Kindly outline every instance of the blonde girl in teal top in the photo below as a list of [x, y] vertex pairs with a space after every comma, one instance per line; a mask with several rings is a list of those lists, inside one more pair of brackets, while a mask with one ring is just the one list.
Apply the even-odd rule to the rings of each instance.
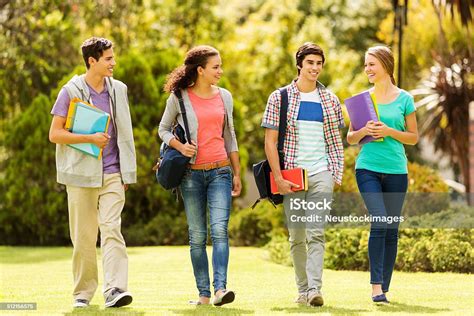
[[383, 103], [376, 99], [378, 104], [379, 113], [382, 124], [374, 124], [376, 130], [385, 130], [384, 136], [384, 141], [380, 142], [371, 142], [362, 146], [361, 150], [356, 162], [356, 169], [365, 169], [383, 173], [394, 174], [407, 174], [407, 160], [403, 143], [389, 134], [393, 133], [402, 132], [407, 132], [406, 117], [410, 115], [410, 119], [414, 119], [416, 124], [415, 108], [413, 98], [409, 93], [404, 90], [395, 87], [398, 91], [398, 96], [392, 101], [387, 103]]
[[405, 154], [404, 145], [413, 145], [417, 143], [418, 139], [417, 123], [413, 98], [409, 93], [397, 87], [393, 76], [394, 66], [394, 59], [393, 54], [389, 48], [384, 46], [376, 46], [368, 49], [365, 55], [365, 69], [369, 82], [375, 85], [369, 90], [374, 93], [378, 106], [380, 117], [380, 122], [369, 121], [366, 126], [356, 131], [350, 126], [347, 138], [348, 144], [358, 144], [361, 139], [368, 135], [377, 138], [385, 138], [380, 142], [371, 142], [363, 145], [356, 162], [356, 177], [358, 186], [370, 215], [380, 221], [374, 220], [371, 224], [371, 228], [368, 248], [373, 302], [389, 303], [385, 293], [389, 291], [390, 282], [396, 259], [398, 238], [398, 223], [387, 225], [387, 217], [400, 217], [408, 184], [407, 167], [407, 159]]

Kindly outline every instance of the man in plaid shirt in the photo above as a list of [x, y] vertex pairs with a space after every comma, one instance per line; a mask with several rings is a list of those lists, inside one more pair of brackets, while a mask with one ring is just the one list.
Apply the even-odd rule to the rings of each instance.
[[342, 111], [338, 98], [317, 80], [323, 68], [325, 60], [323, 51], [319, 46], [312, 43], [305, 43], [296, 52], [297, 79], [287, 86], [288, 101], [287, 124], [283, 149], [285, 169], [304, 168], [308, 176], [308, 190], [293, 192], [299, 186], [284, 179], [281, 174], [279, 157], [277, 149], [281, 99], [280, 91], [276, 90], [270, 95], [262, 121], [262, 126], [266, 128], [265, 137], [265, 152], [280, 193], [284, 195], [284, 206], [290, 238], [290, 247], [299, 295], [295, 302], [315, 306], [322, 306], [324, 302], [321, 292], [324, 249], [324, 217], [329, 214], [334, 183], [341, 185], [344, 159], [342, 142], [339, 129], [344, 126]]

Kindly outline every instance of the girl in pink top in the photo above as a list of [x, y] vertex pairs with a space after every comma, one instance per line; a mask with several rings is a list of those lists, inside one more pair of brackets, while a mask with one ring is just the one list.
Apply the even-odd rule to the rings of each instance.
[[228, 159], [224, 144], [223, 131], [225, 113], [224, 104], [219, 92], [209, 98], [203, 98], [193, 92], [191, 88], [188, 88], [188, 93], [191, 103], [198, 120], [198, 131], [197, 138], [199, 146], [199, 151], [197, 151], [195, 164], [201, 164], [212, 163], [218, 161], [223, 161]]
[[[221, 60], [218, 50], [209, 46], [198, 46], [188, 52], [183, 65], [175, 69], [168, 77], [165, 89], [170, 94], [159, 128], [159, 135], [163, 141], [191, 159], [189, 167], [180, 185], [188, 224], [191, 259], [197, 287], [199, 294], [199, 300], [189, 302], [198, 305], [210, 303], [210, 279], [206, 249], [207, 237], [207, 208], [209, 208], [209, 213], [213, 251], [212, 256], [214, 299], [212, 303], [217, 306], [229, 303], [235, 300], [235, 293], [226, 287], [229, 255], [228, 224], [233, 196], [239, 196], [241, 189], [239, 157], [232, 116], [233, 101], [230, 92], [216, 85], [223, 73]], [[176, 122], [184, 127], [183, 118], [178, 101], [174, 93], [179, 89], [182, 95], [192, 142], [183, 144], [171, 133], [173, 126]]]

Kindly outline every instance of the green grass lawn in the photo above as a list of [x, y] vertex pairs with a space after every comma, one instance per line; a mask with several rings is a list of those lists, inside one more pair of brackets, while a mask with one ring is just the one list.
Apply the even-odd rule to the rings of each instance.
[[[232, 315], [249, 314], [306, 314], [313, 313], [330, 314], [373, 315], [394, 313], [398, 315], [419, 313], [424, 314], [439, 314], [470, 315], [474, 309], [473, 276], [464, 274], [442, 273], [409, 273], [395, 272], [389, 298], [393, 302], [389, 305], [373, 305], [370, 300], [369, 272], [336, 271], [325, 269], [323, 281], [323, 292], [325, 303], [323, 308], [300, 307], [292, 302], [296, 295], [296, 290], [292, 268], [275, 264], [267, 260], [263, 249], [253, 248], [231, 248], [228, 287], [236, 291], [237, 295], [234, 303], [219, 308], [187, 305], [188, 300], [197, 298], [188, 247], [153, 247], [129, 248], [129, 289], [135, 297], [131, 307], [104, 310], [101, 292], [101, 284], [89, 308], [81, 310], [72, 310], [72, 297], [71, 248], [42, 248], [0, 247], [0, 302], [36, 302], [38, 306], [37, 312], [27, 311], [0, 311], [0, 314], [20, 315], [37, 314], [51, 315], [56, 314], [75, 314], [92, 315], [96, 314], [139, 315], [178, 315], [197, 314], [201, 315], [216, 314]], [[99, 274], [100, 283], [103, 277]]]

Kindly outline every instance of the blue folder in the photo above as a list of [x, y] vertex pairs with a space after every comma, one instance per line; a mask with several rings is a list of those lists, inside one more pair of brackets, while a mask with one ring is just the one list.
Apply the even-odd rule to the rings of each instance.
[[[108, 127], [110, 120], [110, 115], [102, 110], [80, 102], [76, 102], [71, 127], [71, 132], [77, 134], [94, 134], [98, 132], [107, 132]], [[81, 143], [77, 144], [69, 144], [69, 146], [98, 159], [101, 159], [102, 153], [102, 149], [91, 143]]]

